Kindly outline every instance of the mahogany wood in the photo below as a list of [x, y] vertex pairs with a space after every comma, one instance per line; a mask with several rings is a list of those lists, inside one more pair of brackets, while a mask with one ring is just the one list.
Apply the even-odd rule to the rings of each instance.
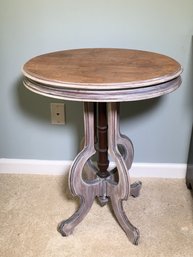
[[106, 103], [98, 103], [98, 123], [97, 127], [98, 133], [98, 146], [97, 150], [98, 152], [98, 166], [99, 170], [97, 174], [100, 177], [104, 178], [109, 176], [109, 172], [107, 170], [109, 165], [108, 154], [108, 145], [107, 132], [108, 128], [107, 121], [107, 116], [106, 111], [107, 113], [106, 107]]

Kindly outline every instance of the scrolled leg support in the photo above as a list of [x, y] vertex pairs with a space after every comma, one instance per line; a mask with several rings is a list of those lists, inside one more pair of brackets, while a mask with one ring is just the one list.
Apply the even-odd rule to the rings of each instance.
[[[109, 155], [112, 157], [116, 164], [118, 175], [118, 180], [117, 185], [108, 183], [108, 194], [110, 198], [113, 210], [116, 217], [120, 225], [125, 232], [131, 242], [137, 246], [139, 238], [139, 233], [138, 229], [131, 224], [126, 215], [123, 209], [122, 202], [123, 200], [127, 200], [130, 193], [130, 180], [128, 171], [127, 166], [128, 164], [131, 165], [132, 159], [127, 159], [127, 165], [122, 156], [118, 148], [118, 143], [120, 143], [120, 138], [118, 118], [117, 108], [116, 103], [108, 103], [108, 123], [109, 127], [108, 134], [108, 139]], [[129, 154], [126, 155], [129, 157]]]
[[98, 183], [99, 183], [97, 179], [93, 180], [87, 182], [83, 180], [82, 174], [84, 166], [89, 158], [95, 153], [94, 144], [94, 139], [93, 126], [94, 122], [93, 109], [93, 105], [90, 103], [85, 103], [84, 108], [84, 117], [85, 135], [84, 146], [82, 150], [78, 155], [74, 161], [71, 167], [69, 177], [69, 187], [71, 192], [74, 196], [78, 196], [80, 200], [80, 206], [78, 210], [68, 219], [61, 222], [58, 226], [58, 230], [63, 236], [67, 236], [72, 233], [75, 227], [82, 221], [89, 211], [92, 205], [98, 190]]
[[[84, 122], [85, 132], [84, 145], [80, 148], [82, 149], [75, 159], [71, 167], [69, 177], [69, 185], [71, 193], [75, 196], [78, 196], [80, 200], [80, 205], [77, 211], [69, 218], [61, 222], [58, 226], [58, 230], [63, 236], [67, 236], [71, 234], [76, 226], [82, 221], [89, 211], [96, 197], [97, 197], [102, 207], [108, 202], [111, 203], [113, 211], [117, 220], [129, 239], [133, 244], [137, 245], [139, 240], [139, 230], [131, 224], [124, 211], [123, 206], [123, 201], [128, 199], [129, 194], [130, 195], [137, 197], [141, 188], [141, 181], [130, 185], [130, 179], [128, 170], [130, 169], [133, 159], [133, 145], [129, 138], [121, 134], [119, 128], [119, 108], [117, 103], [107, 103], [108, 110], [102, 106], [103, 120], [99, 122], [98, 138], [99, 146], [100, 161], [102, 160], [98, 166], [98, 168], [92, 163], [91, 158], [96, 152], [95, 148], [96, 132], [93, 128], [96, 128], [96, 120], [94, 108], [94, 104], [90, 103], [84, 103]], [[108, 170], [108, 163], [107, 154], [111, 157], [116, 165], [116, 167], [113, 172]], [[84, 168], [90, 170], [91, 174], [87, 179], [83, 179], [83, 172]], [[105, 119], [105, 112], [107, 116], [107, 122]], [[105, 156], [102, 156], [103, 152], [105, 152]], [[106, 139], [104, 133], [106, 133], [107, 138]], [[106, 147], [108, 141], [108, 149]], [[101, 122], [103, 123], [101, 127]]]

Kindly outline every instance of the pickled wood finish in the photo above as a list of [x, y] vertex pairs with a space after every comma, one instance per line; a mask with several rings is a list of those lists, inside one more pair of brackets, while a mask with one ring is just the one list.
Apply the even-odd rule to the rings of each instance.
[[[137, 245], [139, 238], [139, 233], [138, 229], [133, 226], [128, 219], [123, 209], [122, 202], [123, 200], [127, 200], [130, 193], [130, 181], [129, 174], [127, 171], [127, 167], [125, 162], [121, 154], [118, 149], [118, 145], [120, 134], [118, 133], [119, 129], [117, 109], [116, 103], [108, 103], [108, 123], [109, 127], [108, 138], [109, 153], [115, 162], [118, 172], [118, 182], [116, 185], [113, 183], [109, 183], [107, 189], [107, 194], [110, 198], [113, 210], [116, 217], [120, 225], [132, 243]], [[132, 160], [129, 161], [132, 162]]]
[[[124, 136], [122, 141], [122, 136], [119, 131], [118, 112], [117, 103], [109, 103], [107, 115], [108, 123], [108, 154], [112, 157], [116, 164], [116, 171], [118, 174], [114, 175], [115, 171], [111, 171], [107, 173], [107, 176], [100, 176], [100, 166], [99, 168], [99, 172], [87, 179], [83, 178], [82, 174], [84, 167], [95, 153], [94, 144], [94, 139], [95, 137], [93, 128], [95, 117], [94, 119], [93, 103], [84, 103], [84, 116], [85, 136], [83, 149], [81, 151], [75, 159], [71, 167], [69, 177], [69, 186], [72, 194], [78, 196], [80, 200], [80, 207], [70, 218], [61, 222], [58, 227], [58, 231], [64, 236], [67, 236], [72, 233], [74, 229], [84, 218], [90, 209], [96, 196], [97, 196], [102, 206], [110, 200], [115, 216], [131, 242], [134, 244], [138, 244], [139, 236], [139, 230], [133, 226], [126, 216], [122, 205], [122, 201], [127, 199], [130, 193], [131, 194], [137, 197], [141, 188], [141, 183], [134, 184], [131, 190], [134, 193], [130, 192], [130, 180], [127, 165], [130, 167], [133, 157], [133, 150], [132, 145], [129, 139]], [[105, 116], [106, 110], [105, 106], [100, 106], [99, 109]], [[119, 151], [118, 147], [119, 143], [124, 149], [123, 154]], [[106, 157], [101, 161], [106, 163]], [[130, 146], [127, 150], [126, 146]], [[108, 168], [107, 164], [106, 170]], [[106, 124], [106, 122], [102, 124]]]
[[[60, 99], [78, 101], [84, 102], [84, 125], [85, 135], [81, 150], [75, 159], [71, 167], [69, 177], [69, 186], [72, 194], [79, 197], [80, 201], [80, 207], [70, 218], [60, 223], [58, 227], [59, 232], [65, 236], [71, 234], [76, 226], [80, 223], [89, 211], [96, 196], [102, 206], [110, 202], [116, 218], [130, 240], [134, 244], [138, 244], [139, 237], [139, 233], [138, 229], [134, 227], [128, 219], [123, 209], [122, 202], [127, 199], [129, 195], [136, 197], [138, 196], [141, 188], [141, 181], [130, 185], [129, 170], [132, 164], [134, 152], [131, 140], [126, 136], [121, 134], [119, 126], [119, 102], [139, 100], [157, 97], [171, 92], [179, 87], [181, 83], [181, 79], [180, 75], [182, 71], [180, 64], [171, 58], [160, 54], [136, 50], [118, 49], [101, 49], [82, 49], [62, 51], [43, 55], [34, 58], [30, 60], [23, 66], [24, 84], [28, 89], [36, 93], [50, 97]], [[96, 152], [98, 150], [98, 167], [93, 164], [91, 158]], [[109, 156], [112, 158], [116, 165], [115, 169], [109, 170]], [[86, 179], [83, 173], [86, 170], [90, 172]]]
[[31, 91], [48, 97], [66, 100], [76, 101], [91, 102], [117, 102], [130, 101], [134, 101], [153, 98], [158, 97], [162, 95], [167, 94], [175, 90], [180, 86], [181, 82], [181, 78], [180, 76], [170, 81], [156, 85], [139, 88], [108, 90], [109, 89], [101, 90], [91, 90], [75, 89], [77, 88], [71, 89], [62, 87], [50, 86], [39, 84], [24, 77], [24, 85]]
[[80, 208], [67, 220], [60, 223], [58, 227], [59, 232], [64, 236], [66, 236], [72, 233], [75, 226], [77, 226], [83, 219], [86, 215], [90, 209], [92, 205], [96, 195], [98, 195], [99, 185], [99, 180], [97, 179], [91, 181], [87, 183], [87, 182], [83, 180], [82, 173], [84, 166], [91, 156], [95, 154], [94, 141], [94, 129], [93, 131], [94, 124], [94, 120], [93, 103], [88, 103], [84, 105], [84, 125], [85, 133], [84, 146], [82, 150], [75, 159], [71, 167], [69, 175], [69, 187], [71, 192], [74, 196], [78, 196], [80, 200]]

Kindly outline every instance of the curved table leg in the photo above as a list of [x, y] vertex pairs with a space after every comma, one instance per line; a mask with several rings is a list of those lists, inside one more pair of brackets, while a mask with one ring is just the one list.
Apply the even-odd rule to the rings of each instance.
[[[113, 210], [116, 217], [120, 225], [125, 232], [128, 237], [133, 244], [138, 244], [139, 237], [139, 233], [138, 229], [131, 224], [126, 215], [123, 209], [122, 204], [122, 200], [127, 200], [130, 192], [130, 180], [126, 164], [118, 148], [119, 129], [117, 119], [118, 121], [117, 112], [117, 108], [116, 103], [109, 103], [108, 106], [108, 126], [109, 124], [108, 138], [109, 154], [114, 160], [116, 164], [118, 173], [118, 180], [117, 184], [113, 183], [108, 183], [108, 195], [110, 198]], [[130, 159], [129, 162], [133, 162]]]
[[[119, 111], [120, 107], [118, 106], [120, 105], [118, 102], [116, 107], [117, 109], [117, 141], [118, 149], [124, 160], [128, 171], [130, 169], [133, 161], [134, 153], [134, 148], [132, 142], [127, 136], [120, 133], [119, 115]], [[142, 183], [141, 181], [137, 181], [130, 185], [130, 195], [134, 197], [138, 197], [139, 196], [142, 185]], [[112, 173], [116, 173], [117, 172], [117, 168], [115, 167], [112, 171]]]
[[120, 107], [118, 106], [121, 104], [117, 103], [117, 142], [119, 150], [124, 160], [128, 170], [130, 169], [133, 161], [134, 153], [134, 148], [132, 142], [127, 136], [120, 133], [119, 115], [119, 111]]
[[[128, 170], [132, 164], [133, 156], [133, 149], [131, 141], [126, 137], [120, 134], [119, 129], [119, 125], [117, 107], [117, 103], [108, 103], [108, 152], [115, 162], [117, 171], [118, 179], [115, 181], [115, 174], [107, 172], [108, 176], [104, 177], [99, 176], [98, 172], [93, 178], [93, 174], [97, 171], [93, 165], [91, 158], [95, 153], [94, 130], [93, 131], [94, 123], [93, 103], [84, 103], [84, 120], [85, 134], [84, 145], [81, 151], [75, 159], [71, 167], [69, 177], [69, 185], [71, 193], [75, 196], [78, 196], [80, 200], [80, 206], [76, 212], [68, 219], [61, 222], [58, 227], [58, 231], [64, 236], [67, 236], [71, 234], [76, 226], [82, 221], [89, 211], [96, 196], [100, 199], [101, 205], [105, 205], [110, 198], [114, 213], [120, 225], [127, 235], [130, 240], [133, 244], [138, 244], [139, 237], [139, 233], [138, 229], [134, 227], [128, 219], [123, 209], [122, 202], [123, 200], [127, 200], [130, 192], [134, 192], [133, 194], [137, 197], [138, 190], [133, 190], [132, 185], [130, 187], [130, 180]], [[85, 166], [92, 171], [92, 175], [87, 179], [83, 179], [83, 170]]]
[[85, 103], [84, 108], [84, 115], [85, 135], [85, 139], [84, 146], [82, 150], [75, 159], [71, 167], [69, 177], [69, 185], [71, 193], [75, 196], [78, 196], [80, 199], [80, 206], [78, 210], [68, 219], [61, 222], [58, 227], [58, 231], [64, 236], [71, 234], [76, 226], [81, 222], [89, 211], [92, 205], [96, 195], [98, 191], [98, 186], [99, 182], [98, 179], [94, 180], [88, 181], [83, 180], [82, 176], [82, 172], [85, 164], [90, 157], [95, 153], [94, 144], [93, 121], [94, 123], [93, 114], [93, 109], [92, 111], [93, 105], [90, 103]]
[[[98, 170], [96, 166], [90, 158], [89, 158], [85, 164], [84, 166], [85, 176], [86, 174], [86, 179], [95, 179], [97, 175], [98, 171]], [[81, 151], [84, 147], [85, 142], [85, 138], [83, 137], [81, 141], [80, 148]]]

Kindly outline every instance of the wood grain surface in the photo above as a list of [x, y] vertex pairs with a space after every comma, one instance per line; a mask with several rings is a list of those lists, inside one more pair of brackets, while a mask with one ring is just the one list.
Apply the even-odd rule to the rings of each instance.
[[167, 56], [156, 53], [144, 51], [124, 49], [106, 48], [90, 48], [88, 49], [80, 49], [60, 51], [41, 55], [33, 58], [26, 63], [23, 67], [24, 76], [36, 82], [46, 85], [50, 85], [60, 87], [71, 87], [93, 89], [120, 89], [141, 87], [153, 85], [169, 81], [179, 76], [182, 71], [181, 65], [173, 59]]

